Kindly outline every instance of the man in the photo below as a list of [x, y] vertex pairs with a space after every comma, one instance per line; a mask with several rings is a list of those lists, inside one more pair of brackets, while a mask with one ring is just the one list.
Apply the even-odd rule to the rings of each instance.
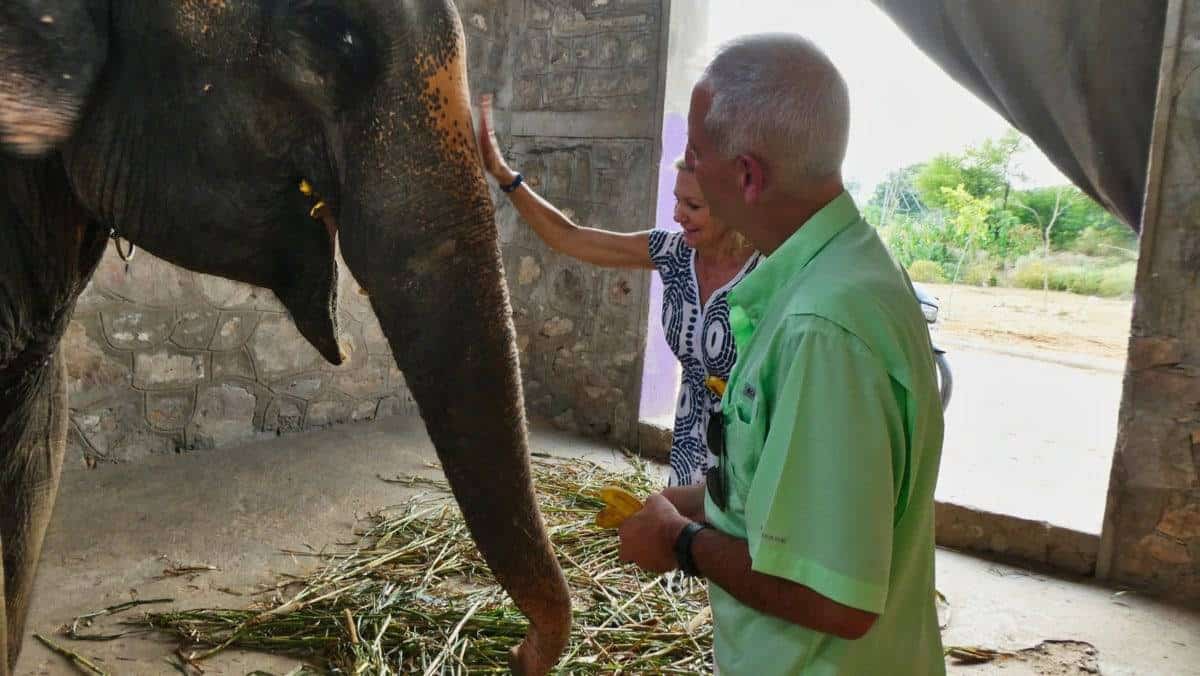
[[710, 580], [716, 666], [725, 675], [811, 674], [822, 675], [943, 674], [944, 665], [934, 600], [934, 493], [941, 448], [943, 425], [929, 338], [909, 281], [844, 190], [840, 173], [848, 136], [849, 105], [846, 84], [828, 58], [810, 42], [795, 35], [763, 35], [744, 38], [723, 48], [694, 89], [689, 116], [689, 160], [714, 215], [738, 228], [767, 258], [730, 293], [730, 320], [739, 356], [722, 399], [724, 425], [710, 426], [709, 446], [720, 459], [704, 486], [666, 489], [620, 528], [622, 557], [656, 573], [679, 568]]

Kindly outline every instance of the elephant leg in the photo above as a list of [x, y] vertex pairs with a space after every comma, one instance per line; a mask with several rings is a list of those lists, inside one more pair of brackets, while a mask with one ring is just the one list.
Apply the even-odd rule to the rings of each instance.
[[57, 492], [65, 448], [68, 415], [64, 359], [57, 355], [35, 375], [27, 397], [0, 425], [0, 548], [3, 558], [2, 588], [4, 601], [0, 614], [0, 625], [7, 648], [0, 646], [0, 676], [13, 672], [19, 654], [39, 556]]
[[[10, 664], [8, 658], [7, 622], [6, 621], [6, 600], [4, 579], [5, 575], [0, 574], [0, 676], [7, 676], [10, 670]], [[4, 550], [2, 537], [0, 540], [0, 564], [2, 566]], [[13, 665], [15, 668], [15, 659]]]

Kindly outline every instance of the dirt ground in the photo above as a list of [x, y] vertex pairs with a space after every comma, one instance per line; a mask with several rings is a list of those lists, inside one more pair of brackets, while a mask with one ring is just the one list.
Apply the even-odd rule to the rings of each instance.
[[940, 336], [970, 342], [1000, 344], [1010, 347], [1071, 353], [1091, 357], [1125, 360], [1133, 301], [1082, 296], [1063, 292], [1047, 292], [1009, 288], [986, 288], [958, 285], [924, 284], [941, 302]]
[[[66, 471], [44, 549], [27, 634], [15, 676], [72, 676], [82, 673], [29, 635], [36, 632], [96, 662], [114, 676], [160, 676], [180, 673], [165, 662], [177, 647], [176, 641], [150, 635], [128, 635], [112, 641], [73, 641], [60, 633], [75, 617], [133, 599], [174, 598], [173, 605], [148, 609], [243, 608], [254, 601], [244, 593], [284, 575], [312, 569], [308, 559], [289, 553], [344, 541], [361, 517], [424, 490], [380, 480], [400, 475], [436, 476], [433, 449], [418, 418], [396, 415], [382, 420], [204, 452], [151, 458], [141, 463]], [[945, 595], [943, 636], [946, 646], [981, 647], [1004, 652], [999, 660], [974, 666], [950, 664], [950, 676], [1061, 676], [1101, 672], [1107, 676], [1200, 676], [1200, 615], [1133, 593], [1120, 593], [1082, 581], [1062, 579], [941, 549], [937, 553], [937, 588]], [[555, 457], [591, 460], [608, 467], [626, 467], [622, 452], [606, 444], [535, 426], [531, 431], [530, 450]], [[205, 676], [245, 676], [251, 673], [287, 674], [298, 665], [298, 659], [230, 649], [204, 661]], [[141, 608], [98, 620], [92, 631], [104, 633], [129, 630], [121, 621], [138, 617]], [[214, 566], [187, 577], [163, 574], [167, 562]]]

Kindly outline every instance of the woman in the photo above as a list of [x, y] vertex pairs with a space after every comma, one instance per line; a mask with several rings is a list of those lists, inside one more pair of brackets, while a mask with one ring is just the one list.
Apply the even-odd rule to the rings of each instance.
[[666, 340], [683, 366], [670, 458], [672, 486], [702, 483], [706, 469], [714, 463], [704, 436], [710, 413], [721, 399], [705, 385], [709, 375], [726, 381], [735, 360], [735, 348], [728, 318], [727, 292], [759, 263], [760, 257], [738, 233], [712, 217], [694, 176], [681, 161], [677, 161], [674, 220], [682, 226], [682, 232], [670, 233], [660, 230], [620, 233], [578, 226], [533, 191], [502, 157], [492, 123], [491, 98], [484, 96], [481, 107], [480, 146], [485, 167], [512, 201], [516, 209], [549, 247], [572, 257], [598, 266], [657, 269], [663, 279], [663, 321]]

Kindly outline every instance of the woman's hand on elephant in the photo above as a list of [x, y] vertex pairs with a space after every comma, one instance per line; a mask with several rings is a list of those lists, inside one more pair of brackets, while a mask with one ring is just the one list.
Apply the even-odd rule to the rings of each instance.
[[479, 144], [483, 165], [486, 171], [502, 185], [509, 185], [515, 180], [516, 174], [507, 164], [501, 152], [495, 131], [492, 113], [492, 95], [486, 94], [481, 98], [480, 113]]

